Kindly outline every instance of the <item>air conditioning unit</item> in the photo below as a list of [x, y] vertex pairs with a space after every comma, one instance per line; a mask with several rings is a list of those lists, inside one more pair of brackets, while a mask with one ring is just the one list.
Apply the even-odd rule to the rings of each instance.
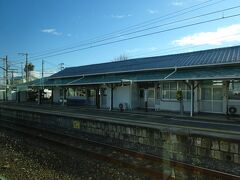
[[237, 113], [237, 108], [233, 106], [230, 106], [228, 109], [229, 114], [232, 115], [233, 115]]

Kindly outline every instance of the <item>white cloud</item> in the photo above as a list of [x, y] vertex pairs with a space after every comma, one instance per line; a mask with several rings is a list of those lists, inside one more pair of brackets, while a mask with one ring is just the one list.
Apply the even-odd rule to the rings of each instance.
[[53, 28], [48, 28], [50, 29], [42, 29], [41, 32], [55, 35], [61, 35], [63, 34], [57, 31], [57, 30]]
[[132, 54], [137, 53], [143, 50], [140, 48], [132, 48], [134, 49], [130, 49], [126, 50], [127, 55], [128, 54]]
[[156, 51], [160, 49], [157, 47], [150, 47], [146, 49], [151, 52], [152, 51]]
[[160, 12], [157, 10], [149, 9], [146, 11], [150, 14], [156, 14]]
[[209, 32], [203, 32], [197, 33], [180, 38], [182, 39], [175, 40], [174, 39], [173, 44], [178, 46], [195, 45], [220, 45], [224, 43], [239, 42], [240, 42], [240, 24], [233, 24], [235, 25], [227, 26], [228, 27], [219, 28], [215, 31]]
[[181, 1], [177, 0], [171, 3], [173, 4], [171, 5], [176, 6], [182, 6], [184, 3]]
[[121, 19], [133, 16], [130, 14], [125, 14], [127, 15], [121, 14], [123, 15], [111, 15], [112, 18], [117, 19]]

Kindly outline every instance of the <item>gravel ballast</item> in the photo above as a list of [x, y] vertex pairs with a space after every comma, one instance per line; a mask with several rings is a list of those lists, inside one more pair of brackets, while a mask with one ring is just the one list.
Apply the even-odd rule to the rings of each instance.
[[90, 180], [97, 179], [115, 179], [113, 180], [120, 179], [135, 179], [149, 179], [131, 169], [127, 169], [123, 167], [111, 163], [105, 162], [87, 157], [83, 154], [79, 153], [73, 153], [67, 150], [62, 150], [61, 148], [42, 141], [27, 137], [26, 135], [23, 135], [2, 129], [0, 131], [0, 180], [14, 180], [31, 179], [35, 180], [46, 179], [61, 179], [66, 180], [75, 179], [73, 180], [84, 179]]

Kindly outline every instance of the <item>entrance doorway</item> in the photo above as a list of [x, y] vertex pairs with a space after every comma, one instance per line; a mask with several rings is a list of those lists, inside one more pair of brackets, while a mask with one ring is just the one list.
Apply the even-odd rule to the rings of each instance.
[[[148, 108], [153, 109], [155, 108], [155, 89], [153, 88], [149, 88], [147, 89], [140, 89], [139, 95], [140, 97], [140, 106], [141, 108], [145, 108], [145, 95], [147, 96], [147, 100]], [[145, 93], [146, 91], [146, 95]]]
[[147, 98], [148, 104], [148, 108], [152, 108], [151, 109], [155, 108], [155, 89], [153, 88], [149, 88], [148, 91], [148, 100]]

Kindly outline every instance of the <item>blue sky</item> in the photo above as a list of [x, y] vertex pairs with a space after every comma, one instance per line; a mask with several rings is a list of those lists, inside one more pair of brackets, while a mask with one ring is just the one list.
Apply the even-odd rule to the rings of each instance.
[[[225, 19], [190, 27], [178, 29], [140, 38], [88, 49], [51, 57], [45, 57], [52, 54], [42, 55], [50, 50], [57, 50], [59, 53], [63, 49], [82, 44], [82, 42], [97, 37], [113, 32], [153, 19], [162, 18], [156, 23], [136, 29], [135, 30], [161, 25], [175, 21], [179, 21], [183, 19], [240, 5], [240, 0], [146, 0], [93, 0], [89, 1], [85, 0], [23, 0], [19, 1], [15, 0], [0, 0], [0, 20], [1, 24], [0, 33], [0, 57], [8, 55], [12, 68], [20, 68], [20, 63], [24, 58], [16, 54], [19, 52], [29, 52], [29, 61], [36, 65], [36, 70], [40, 70], [41, 59], [45, 59], [45, 66], [46, 70], [56, 70], [59, 63], [63, 62], [67, 66], [75, 66], [112, 61], [115, 58], [122, 54], [124, 54], [130, 58], [168, 54], [234, 45], [240, 44], [240, 20], [239, 16], [233, 18]], [[109, 42], [144, 34], [178, 27], [221, 17], [225, 17], [239, 13], [240, 8], [230, 10], [173, 24], [134, 34], [121, 36], [104, 42]], [[177, 16], [173, 14], [167, 19], [166, 15], [170, 13], [191, 11], [182, 15], [179, 13]], [[121, 35], [120, 33], [114, 33], [115, 37]], [[35, 57], [41, 55], [39, 60]], [[189, 7], [200, 4], [192, 8]], [[191, 9], [183, 11], [187, 8]]]

